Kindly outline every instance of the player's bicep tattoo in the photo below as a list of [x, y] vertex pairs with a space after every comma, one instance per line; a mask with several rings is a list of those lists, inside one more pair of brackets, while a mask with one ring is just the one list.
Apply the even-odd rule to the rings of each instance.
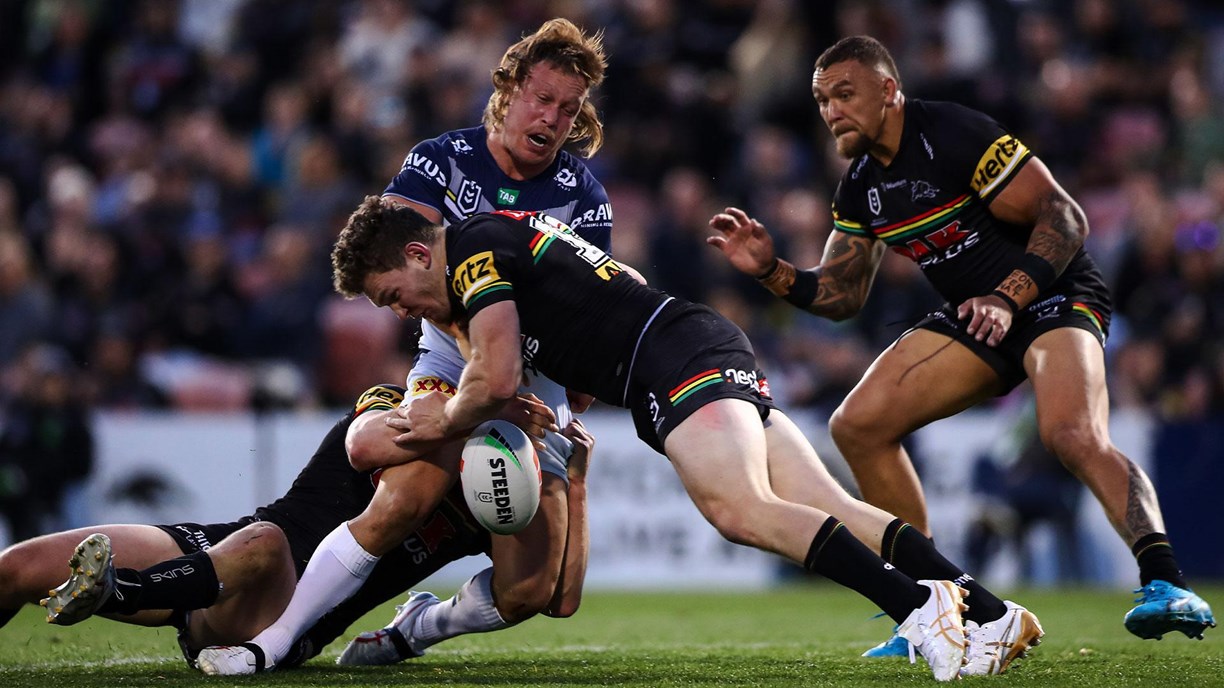
[[1087, 221], [1080, 207], [1061, 190], [1052, 189], [1040, 199], [1036, 222], [1028, 244], [1027, 251], [1041, 257], [1051, 264], [1060, 275], [1082, 245], [1087, 232]]

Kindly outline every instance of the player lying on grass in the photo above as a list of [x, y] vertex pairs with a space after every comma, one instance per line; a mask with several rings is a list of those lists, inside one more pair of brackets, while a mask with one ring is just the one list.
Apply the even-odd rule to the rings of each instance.
[[[190, 664], [202, 646], [246, 641], [281, 615], [316, 546], [335, 526], [355, 517], [385, 488], [377, 475], [354, 470], [345, 449], [345, 442], [395, 448], [387, 437], [396, 434], [381, 421], [403, 400], [403, 388], [381, 384], [364, 393], [355, 407], [331, 429], [284, 497], [235, 522], [218, 524], [102, 525], [44, 536], [11, 546], [0, 553], [0, 605], [5, 623], [26, 603], [34, 603], [63, 579], [63, 564], [71, 557], [72, 576], [47, 598], [48, 621], [68, 626], [96, 614], [144, 626], [178, 626], [180, 643]], [[594, 440], [576, 420], [564, 432], [574, 446], [567, 466], [540, 451], [544, 485], [537, 518], [524, 530], [509, 536], [491, 535], [471, 517], [457, 484], [422, 520], [419, 526], [373, 568], [361, 589], [298, 637], [281, 667], [295, 666], [318, 653], [356, 619], [457, 559], [486, 552], [494, 565], [475, 577], [491, 585], [491, 595], [466, 594], [454, 604], [438, 604], [427, 633], [416, 640], [422, 647], [464, 633], [494, 630], [538, 613], [560, 617], [572, 615], [579, 605], [587, 552], [585, 474]], [[564, 561], [563, 569], [540, 574], [540, 565], [524, 566], [525, 553], [558, 550], [565, 556], [543, 557], [540, 562]], [[559, 522], [566, 526], [562, 531], [550, 530]]]
[[[773, 403], [749, 342], [733, 324], [708, 308], [680, 301], [640, 283], [609, 257], [548, 216], [519, 212], [486, 213], [444, 229], [410, 209], [370, 196], [350, 218], [332, 253], [336, 289], [348, 296], [362, 295], [402, 317], [423, 317], [442, 325], [460, 324], [471, 352], [456, 395], [429, 394], [407, 408], [406, 418], [387, 421], [404, 432], [395, 442], [431, 442], [460, 437], [512, 401], [525, 368], [540, 372], [568, 388], [632, 410], [640, 438], [669, 458], [698, 509], [729, 540], [777, 553], [867, 596], [900, 625], [900, 632], [922, 652], [937, 679], [999, 672], [1042, 636], [1037, 618], [1020, 606], [1000, 600], [940, 554], [929, 539], [883, 511], [852, 498], [833, 480], [800, 430]], [[968, 591], [979, 621], [966, 646], [961, 586]]]

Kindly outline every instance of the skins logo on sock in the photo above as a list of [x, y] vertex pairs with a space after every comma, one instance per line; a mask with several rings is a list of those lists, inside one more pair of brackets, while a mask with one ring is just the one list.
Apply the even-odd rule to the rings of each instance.
[[189, 563], [182, 566], [162, 573], [151, 573], [151, 580], [155, 582], [166, 580], [172, 580], [182, 576], [188, 575], [196, 571]]

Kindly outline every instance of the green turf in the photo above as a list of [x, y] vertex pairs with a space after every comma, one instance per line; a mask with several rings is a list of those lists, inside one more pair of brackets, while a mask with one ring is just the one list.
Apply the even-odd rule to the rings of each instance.
[[[252, 677], [218, 679], [197, 674], [182, 664], [171, 632], [92, 620], [71, 628], [50, 627], [41, 620], [40, 610], [29, 608], [0, 631], [0, 686], [379, 686], [397, 685], [488, 686], [922, 686], [935, 684], [923, 665], [912, 667], [903, 660], [864, 660], [857, 654], [885, 637], [893, 625], [885, 619], [871, 620], [872, 605], [843, 589], [820, 584], [785, 588], [769, 592], [735, 594], [591, 593], [577, 616], [568, 620], [537, 619], [504, 632], [460, 638], [432, 649], [426, 657], [393, 667], [349, 669], [333, 665], [339, 642], [301, 669]], [[1058, 686], [1183, 688], [1224, 685], [1224, 629], [1208, 630], [1206, 641], [1192, 641], [1179, 634], [1157, 641], [1142, 641], [1129, 635], [1120, 624], [1131, 598], [1125, 591], [1043, 590], [1015, 594], [1041, 617], [1048, 637], [1041, 647], [1003, 676], [970, 681], [1045, 688]], [[1199, 592], [1210, 601], [1224, 604], [1224, 586], [1200, 586]], [[377, 627], [390, 617], [389, 607], [368, 616], [361, 625]]]

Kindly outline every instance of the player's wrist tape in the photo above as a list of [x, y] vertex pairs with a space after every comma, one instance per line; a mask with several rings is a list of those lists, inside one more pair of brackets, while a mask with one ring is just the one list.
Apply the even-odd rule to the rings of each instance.
[[1058, 279], [1058, 272], [1047, 260], [1033, 253], [1026, 253], [1017, 267], [1031, 278], [1037, 288], [1039, 295], [1052, 285]]
[[796, 270], [794, 280], [787, 294], [781, 296], [784, 300], [800, 308], [807, 309], [815, 300], [819, 286], [819, 270]]
[[779, 258], [775, 256], [769, 268], [762, 274], [755, 276], [755, 280], [761, 281], [769, 279], [777, 270], [781, 262]]
[[999, 290], [993, 290], [992, 295], [1002, 300], [1008, 307], [1013, 315], [1019, 310], [1019, 306], [1016, 301], [1007, 294]]

